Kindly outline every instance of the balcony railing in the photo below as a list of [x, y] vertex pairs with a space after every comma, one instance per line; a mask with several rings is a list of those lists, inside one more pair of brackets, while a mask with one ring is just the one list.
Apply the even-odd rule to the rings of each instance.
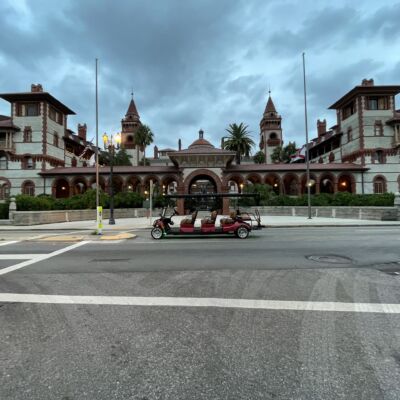
[[15, 151], [15, 143], [13, 141], [7, 140], [0, 140], [0, 150], [7, 151]]

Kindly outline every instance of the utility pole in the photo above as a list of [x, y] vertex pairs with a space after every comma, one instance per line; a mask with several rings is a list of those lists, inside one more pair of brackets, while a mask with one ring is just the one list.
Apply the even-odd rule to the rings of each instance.
[[99, 158], [98, 135], [98, 60], [96, 57], [95, 62], [95, 106], [96, 116], [96, 137], [95, 144], [96, 142], [95, 151], [96, 175], [96, 220], [97, 224], [96, 229], [96, 233], [100, 235], [102, 234], [102, 207], [99, 203]]

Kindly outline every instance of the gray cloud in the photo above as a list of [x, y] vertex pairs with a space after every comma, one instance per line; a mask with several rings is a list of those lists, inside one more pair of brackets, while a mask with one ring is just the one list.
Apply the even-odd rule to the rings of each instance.
[[[73, 130], [78, 122], [87, 122], [93, 137], [94, 121], [94, 58], [99, 57], [100, 131], [117, 131], [128, 106], [131, 88], [142, 120], [153, 128], [158, 147], [175, 146], [179, 136], [186, 147], [194, 140], [200, 127], [204, 129], [208, 139], [218, 145], [229, 123], [244, 121], [257, 141], [259, 133], [259, 123], [266, 103], [268, 84], [272, 85], [274, 101], [283, 118], [285, 140], [302, 141], [304, 126], [300, 53], [306, 48], [309, 63], [309, 95], [311, 128], [318, 117], [334, 118], [334, 113], [325, 110], [328, 106], [365, 77], [377, 77], [380, 83], [397, 83], [400, 61], [395, 55], [400, 53], [395, 41], [399, 34], [399, 2], [379, 7], [370, 1], [348, 7], [344, 1], [328, 8], [325, 3], [279, 1], [273, 2], [214, 0], [127, 1], [87, 0], [83, 2], [69, 0], [32, 2], [10, 0], [0, 2], [0, 22], [2, 26], [2, 39], [0, 47], [0, 66], [4, 72], [0, 77], [0, 91], [26, 91], [32, 82], [40, 82], [50, 92], [79, 114], [69, 119]], [[382, 44], [393, 43], [392, 57], [382, 55]], [[0, 113], [9, 113], [8, 103], [0, 102]], [[374, 57], [365, 53], [365, 43]]]

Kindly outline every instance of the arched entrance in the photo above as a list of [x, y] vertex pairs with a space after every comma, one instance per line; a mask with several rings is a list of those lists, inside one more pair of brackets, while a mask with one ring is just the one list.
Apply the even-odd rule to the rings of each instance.
[[350, 174], [342, 174], [338, 179], [338, 190], [339, 192], [343, 192], [354, 193], [355, 191], [355, 184], [353, 176]]
[[320, 193], [334, 194], [335, 190], [335, 178], [333, 175], [329, 174], [325, 174], [320, 177], [319, 184], [319, 189]]
[[[222, 191], [221, 179], [213, 172], [206, 169], [199, 169], [201, 170], [194, 171], [184, 180], [184, 190], [186, 194], [204, 194], [221, 193]], [[199, 197], [194, 199], [185, 199], [184, 206], [185, 213], [196, 207], [201, 210], [219, 210], [221, 213], [223, 209], [223, 201], [219, 198], [203, 198]], [[229, 201], [228, 203], [227, 202], [229, 208]]]
[[53, 186], [53, 192], [56, 198], [68, 198], [70, 194], [70, 189], [69, 184], [67, 180], [63, 178], [59, 178], [61, 179], [57, 179]]
[[275, 194], [278, 195], [280, 194], [282, 190], [280, 177], [278, 175], [274, 174], [268, 174], [265, 179], [265, 183], [270, 186]]

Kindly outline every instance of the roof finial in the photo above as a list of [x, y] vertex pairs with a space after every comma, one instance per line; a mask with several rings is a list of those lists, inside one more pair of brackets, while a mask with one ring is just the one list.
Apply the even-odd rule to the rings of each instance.
[[131, 98], [133, 101], [133, 89], [132, 87], [131, 94]]
[[271, 88], [269, 84], [269, 91], [268, 89], [269, 97], [271, 96]]
[[199, 139], [203, 139], [204, 132], [201, 128], [199, 131]]

